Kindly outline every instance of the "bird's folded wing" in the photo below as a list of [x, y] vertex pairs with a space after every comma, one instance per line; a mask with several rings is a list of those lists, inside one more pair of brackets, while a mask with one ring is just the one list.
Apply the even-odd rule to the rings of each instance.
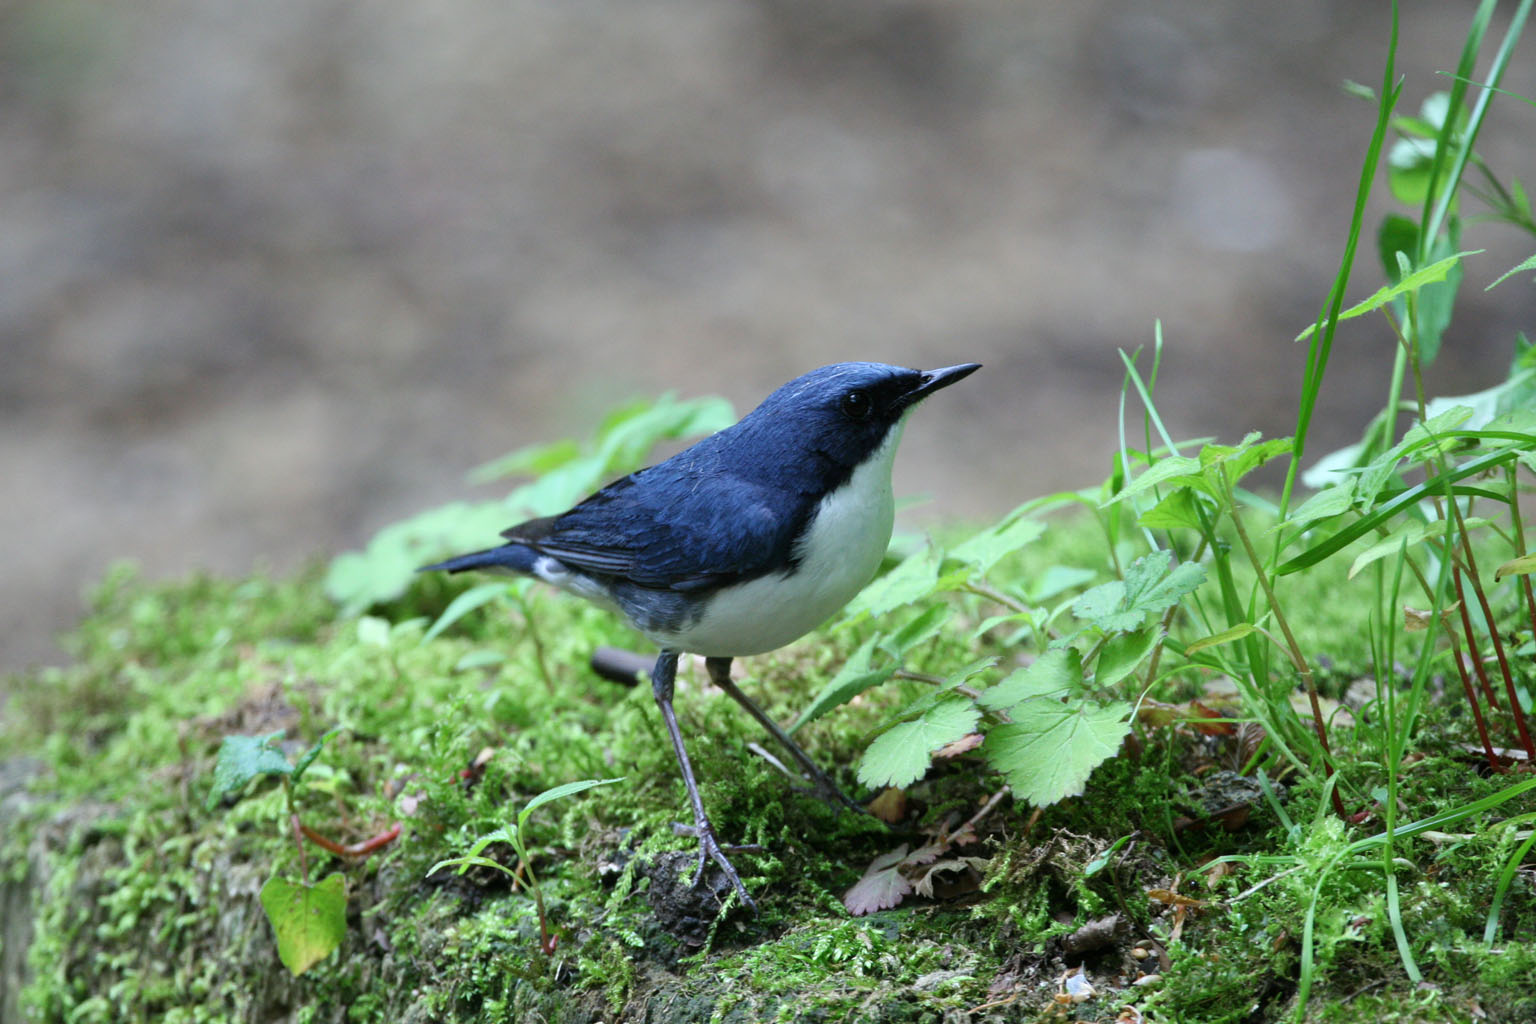
[[644, 486], [634, 486], [642, 474], [635, 474], [612, 484], [562, 515], [526, 522], [504, 532], [506, 537], [555, 558], [572, 569], [658, 589], [691, 590], [724, 585], [784, 568], [793, 557], [793, 542], [814, 506], [808, 497], [720, 474], [646, 480]]

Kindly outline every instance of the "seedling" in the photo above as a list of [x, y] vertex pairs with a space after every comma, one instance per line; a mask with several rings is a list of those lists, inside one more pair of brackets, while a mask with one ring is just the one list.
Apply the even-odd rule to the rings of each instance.
[[[521, 884], [533, 892], [539, 919], [542, 949], [546, 956], [552, 956], [558, 946], [558, 935], [549, 928], [542, 890], [533, 868], [526, 844], [525, 827], [532, 812], [545, 803], [593, 788], [623, 781], [622, 777], [597, 780], [580, 780], [560, 785], [536, 795], [519, 811], [511, 828], [504, 826], [480, 837], [465, 854], [437, 862], [427, 872], [428, 877], [445, 868], [456, 868], [461, 875], [471, 867], [488, 867], [510, 876], [515, 884]], [[509, 867], [501, 862], [485, 855], [486, 848], [496, 843], [505, 843], [513, 849], [517, 859], [516, 867]]]

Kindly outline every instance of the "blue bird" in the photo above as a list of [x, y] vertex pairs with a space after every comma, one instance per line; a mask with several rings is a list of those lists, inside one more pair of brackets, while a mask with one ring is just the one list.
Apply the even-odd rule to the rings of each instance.
[[708, 858], [716, 862], [747, 906], [756, 908], [732, 865], [718, 842], [702, 802], [672, 705], [674, 678], [680, 653], [703, 655], [710, 679], [757, 719], [809, 774], [821, 794], [854, 806], [787, 734], [730, 681], [731, 660], [780, 648], [825, 622], [873, 579], [887, 549], [893, 525], [892, 465], [906, 414], [923, 398], [973, 373], [980, 364], [968, 363], [925, 372], [866, 361], [824, 366], [783, 385], [740, 421], [660, 463], [613, 482], [563, 514], [520, 523], [502, 533], [508, 543], [425, 567], [423, 571], [487, 570], [529, 575], [618, 612], [661, 649], [651, 674], [653, 693], [670, 736], [692, 807], [694, 825], [675, 827], [699, 841], [698, 885]]

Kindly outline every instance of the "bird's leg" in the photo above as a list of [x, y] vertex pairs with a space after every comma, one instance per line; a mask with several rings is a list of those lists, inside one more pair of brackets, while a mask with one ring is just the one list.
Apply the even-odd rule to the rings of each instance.
[[755, 913], [757, 908], [725, 853], [726, 849], [750, 849], [754, 847], [722, 847], [718, 842], [704, 808], [673, 708], [672, 700], [678, 656], [676, 651], [662, 650], [652, 672], [653, 693], [670, 736], [694, 814], [694, 824], [689, 826], [678, 823], [674, 826], [679, 833], [693, 835], [700, 842], [699, 862], [693, 885], [702, 883], [707, 859], [712, 859], [722, 870], [746, 906]]
[[845, 794], [793, 740], [781, 727], [732, 682], [730, 674], [731, 658], [712, 657], [705, 660], [706, 668], [712, 682], [727, 693], [761, 724], [785, 749], [811, 778], [817, 795], [836, 808], [839, 804], [863, 813], [863, 808]]

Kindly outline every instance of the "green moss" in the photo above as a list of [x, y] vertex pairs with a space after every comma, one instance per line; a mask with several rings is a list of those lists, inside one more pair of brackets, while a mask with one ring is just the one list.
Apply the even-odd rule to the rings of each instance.
[[[1488, 910], [1524, 825], [1487, 815], [1398, 846], [1401, 918], [1430, 990], [1405, 976], [1388, 920], [1382, 855], [1349, 848], [1380, 823], [1348, 828], [1326, 814], [1322, 777], [1297, 773], [1276, 782], [1279, 810], [1261, 799], [1233, 829], [1202, 819], [1212, 740], [1185, 728], [1141, 728], [1133, 752], [1102, 765], [1083, 796], [1031, 814], [1004, 801], [980, 824], [985, 871], [948, 901], [909, 900], [896, 910], [850, 920], [840, 899], [873, 858], [921, 835], [894, 835], [868, 818], [831, 812], [750, 749], [760, 730], [690, 666], [681, 674], [678, 703], [706, 800], [724, 840], [763, 845], [736, 858], [764, 913], [717, 922], [701, 948], [657, 925], [643, 864], [680, 843], [670, 830], [685, 804], [681, 784], [648, 690], [599, 681], [583, 664], [595, 645], [631, 642], [610, 615], [535, 589], [422, 644], [427, 619], [453, 597], [438, 581], [424, 581], [381, 621], [337, 619], [309, 573], [287, 581], [148, 583], [118, 570], [101, 589], [75, 643], [77, 664], [16, 679], [0, 750], [40, 758], [43, 770], [0, 847], [0, 876], [31, 889], [35, 917], [24, 1009], [33, 1021], [387, 1021], [664, 1019], [946, 1021], [985, 1004], [1001, 1019], [1051, 1019], [1064, 972], [1081, 964], [1103, 995], [1071, 1012], [1106, 1021], [1126, 1002], [1166, 1021], [1276, 1020], [1295, 1009], [1306, 911], [1314, 905], [1313, 1021], [1352, 1020], [1340, 1006], [1369, 1007], [1373, 1020], [1452, 1019], [1480, 999], [1494, 1020], [1529, 1020], [1536, 915], [1520, 875], [1505, 899], [1496, 954], [1480, 941]], [[300, 875], [283, 792], [271, 779], [254, 781], [242, 798], [205, 810], [212, 763], [223, 735], [284, 732], [290, 757], [339, 724], [296, 796], [304, 823], [344, 844], [402, 823], [400, 839], [365, 861], [345, 863], [309, 846], [310, 875], [344, 871], [349, 893], [348, 937], [337, 953], [297, 980], [281, 967], [255, 895], [267, 877]], [[505, 823], [536, 793], [574, 779], [616, 776], [625, 782], [544, 806], [529, 821], [529, 842], [560, 946], [545, 956], [533, 901], [496, 872], [427, 878], [428, 868]], [[1460, 754], [1468, 722], [1426, 715], [1416, 760], [1403, 766], [1399, 821], [1418, 820], [1499, 792], [1509, 780], [1478, 776]], [[745, 687], [780, 720], [789, 720], [874, 627], [866, 621], [739, 666]], [[847, 788], [870, 731], [925, 684], [896, 681], [809, 725], [799, 737]], [[973, 814], [1000, 785], [976, 759], [945, 760], [910, 790], [909, 828], [951, 825]], [[1017, 586], [1102, 545], [1092, 526], [1065, 524], [999, 568], [1000, 585]], [[914, 652], [909, 669], [939, 675], [977, 655], [965, 628], [984, 617], [977, 598], [956, 594], [952, 629]], [[1377, 792], [1386, 780], [1371, 730], [1361, 727], [1336, 753], [1342, 782], [1354, 793]], [[1310, 651], [1365, 622], [1364, 612], [1322, 606], [1294, 618]], [[1066, 937], [1111, 913], [1123, 923], [1109, 946], [1069, 956]], [[1157, 699], [1189, 700], [1201, 683], [1186, 673], [1158, 682]], [[1317, 572], [1295, 581], [1299, 607], [1338, 583]], [[1180, 914], [1147, 895], [1171, 887], [1200, 901]], [[1135, 943], [1162, 950], [1168, 962], [1129, 957]], [[1161, 984], [1129, 986], [1151, 969]]]

